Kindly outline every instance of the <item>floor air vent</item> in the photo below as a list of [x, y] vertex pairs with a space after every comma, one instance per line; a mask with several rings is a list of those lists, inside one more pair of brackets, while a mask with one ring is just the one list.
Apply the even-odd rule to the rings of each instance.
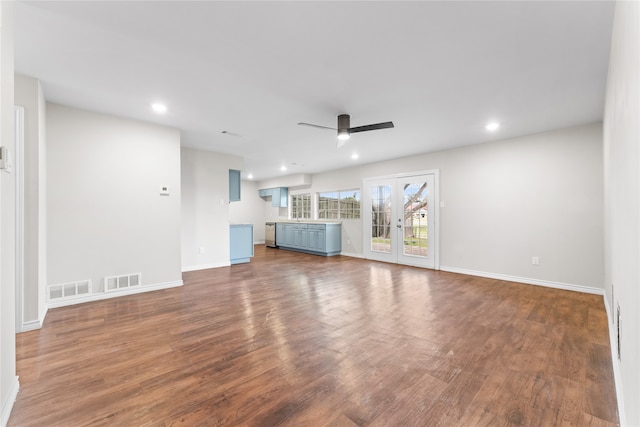
[[111, 292], [123, 290], [131, 288], [136, 288], [141, 286], [141, 273], [136, 273], [120, 276], [115, 276], [105, 277], [104, 288], [105, 292]]
[[73, 282], [48, 286], [47, 291], [48, 301], [56, 301], [70, 299], [91, 294], [91, 280], [85, 280], [83, 281]]

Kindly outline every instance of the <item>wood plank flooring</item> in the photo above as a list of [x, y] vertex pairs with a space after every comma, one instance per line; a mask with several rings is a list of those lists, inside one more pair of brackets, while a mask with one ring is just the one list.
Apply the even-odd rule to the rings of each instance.
[[618, 422], [606, 316], [602, 297], [494, 280], [368, 261], [340, 256], [327, 258], [256, 246], [256, 255], [249, 264], [185, 273], [183, 287], [49, 310], [43, 329], [17, 335], [17, 364], [21, 387], [8, 426], [454, 426], [615, 426]]

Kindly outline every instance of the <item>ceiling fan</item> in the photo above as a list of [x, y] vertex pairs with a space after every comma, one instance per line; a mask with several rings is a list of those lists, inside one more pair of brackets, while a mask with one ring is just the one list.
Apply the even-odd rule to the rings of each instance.
[[346, 114], [342, 114], [337, 117], [337, 129], [329, 127], [302, 122], [299, 122], [298, 125], [308, 126], [325, 129], [337, 130], [337, 136], [338, 140], [337, 145], [337, 149], [343, 146], [349, 138], [351, 133], [354, 133], [382, 129], [393, 128], [394, 124], [391, 121], [355, 127], [350, 127], [350, 115]]

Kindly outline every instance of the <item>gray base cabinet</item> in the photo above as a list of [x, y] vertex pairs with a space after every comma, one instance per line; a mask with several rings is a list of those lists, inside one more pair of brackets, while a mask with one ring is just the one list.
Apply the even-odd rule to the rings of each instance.
[[312, 223], [291, 223], [285, 222], [276, 224], [276, 243], [279, 248], [327, 256], [338, 255], [341, 251], [341, 224], [325, 223], [320, 224]]

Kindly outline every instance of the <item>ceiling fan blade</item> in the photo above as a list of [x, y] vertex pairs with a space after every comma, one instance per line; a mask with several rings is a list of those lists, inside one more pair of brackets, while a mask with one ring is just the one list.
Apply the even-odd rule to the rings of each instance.
[[337, 142], [336, 148], [340, 148], [344, 146], [348, 141], [349, 140], [343, 139], [338, 139]]
[[318, 128], [325, 129], [336, 130], [336, 128], [334, 128], [318, 125], [302, 122], [296, 123], [299, 125], [305, 126]]
[[365, 131], [376, 130], [382, 129], [393, 128], [394, 126], [393, 122], [389, 121], [390, 122], [386, 122], [380, 123], [367, 125], [350, 128], [349, 131], [351, 133], [361, 132]]

